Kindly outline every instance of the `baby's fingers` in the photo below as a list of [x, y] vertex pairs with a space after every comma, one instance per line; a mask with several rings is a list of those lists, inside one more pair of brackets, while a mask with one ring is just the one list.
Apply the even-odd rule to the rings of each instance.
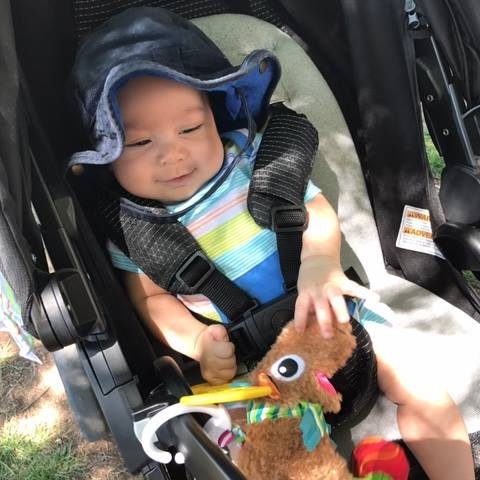
[[233, 343], [225, 341], [226, 342], [215, 342], [211, 344], [212, 353], [218, 358], [223, 359], [229, 359], [234, 357], [235, 348]]
[[315, 312], [317, 319], [317, 321], [320, 327], [320, 332], [322, 336], [327, 339], [333, 337], [333, 317], [331, 308], [328, 297], [324, 295], [314, 301]]
[[309, 295], [305, 293], [299, 293], [295, 305], [294, 320], [295, 330], [300, 333], [305, 331], [309, 315], [310, 307], [311, 300]]
[[324, 290], [327, 297], [335, 318], [340, 323], [347, 323], [350, 319], [344, 296], [340, 288], [334, 285], [327, 285]]
[[212, 385], [220, 385], [224, 384], [228, 382], [235, 376], [236, 372], [236, 367], [228, 369], [223, 369], [218, 371], [213, 374], [209, 375], [209, 380], [206, 381]]
[[360, 298], [376, 302], [380, 301], [380, 296], [375, 292], [351, 280], [349, 280], [342, 284], [342, 288], [343, 294], [348, 296]]

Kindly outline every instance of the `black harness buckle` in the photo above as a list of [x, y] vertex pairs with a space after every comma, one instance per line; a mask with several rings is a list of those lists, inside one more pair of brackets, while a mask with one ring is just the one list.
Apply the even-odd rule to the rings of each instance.
[[295, 302], [297, 297], [297, 291], [294, 289], [275, 299], [268, 303], [251, 309], [246, 312], [237, 320], [229, 324], [225, 325], [230, 339], [235, 346], [235, 352], [238, 359], [243, 362], [260, 360], [265, 354], [276, 339], [281, 330], [289, 321], [293, 319]]
[[178, 281], [194, 291], [198, 290], [200, 286], [204, 284], [215, 270], [215, 266], [202, 251], [198, 250], [192, 254], [178, 270], [175, 275], [175, 277]]
[[308, 212], [303, 204], [297, 205], [283, 205], [272, 207], [271, 212], [271, 230], [276, 233], [295, 232], [301, 232], [305, 231], [308, 225]]

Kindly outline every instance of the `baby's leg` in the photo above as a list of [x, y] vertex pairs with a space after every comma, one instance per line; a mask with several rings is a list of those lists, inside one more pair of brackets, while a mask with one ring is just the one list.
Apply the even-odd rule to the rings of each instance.
[[411, 342], [402, 342], [400, 332], [395, 329], [380, 340], [374, 342], [378, 365], [378, 377], [379, 387], [391, 401], [398, 405], [397, 416], [398, 426], [403, 439], [424, 469], [430, 479], [437, 480], [473, 480], [475, 475], [469, 438], [464, 423], [456, 406], [448, 394], [435, 378], [435, 372], [425, 366], [424, 360], [411, 347]]

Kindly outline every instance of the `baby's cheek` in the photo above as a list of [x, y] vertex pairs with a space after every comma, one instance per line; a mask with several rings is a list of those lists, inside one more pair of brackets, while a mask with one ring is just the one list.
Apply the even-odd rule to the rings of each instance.
[[220, 169], [223, 163], [224, 157], [224, 148], [220, 138], [217, 133], [216, 136], [215, 140], [212, 145], [213, 145], [212, 152], [211, 151], [212, 156], [211, 158], [215, 159], [215, 167], [217, 168], [217, 172]]
[[122, 184], [122, 180], [124, 176], [124, 171], [125, 169], [120, 159], [114, 161], [111, 168], [111, 170], [112, 174], [120, 185]]
[[112, 167], [112, 174], [120, 185], [128, 192], [140, 196], [145, 196], [146, 192], [142, 191], [148, 183], [145, 174], [145, 170], [132, 165], [131, 162], [120, 162]]

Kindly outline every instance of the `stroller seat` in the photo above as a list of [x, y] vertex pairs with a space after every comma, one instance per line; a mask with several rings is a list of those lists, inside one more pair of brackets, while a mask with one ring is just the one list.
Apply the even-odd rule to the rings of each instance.
[[[232, 64], [238, 64], [246, 53], [256, 48], [265, 48], [273, 51], [278, 57], [282, 66], [282, 77], [271, 101], [281, 101], [291, 108], [306, 115], [319, 131], [319, 147], [312, 178], [339, 214], [342, 234], [342, 265], [345, 271], [352, 266], [366, 284], [381, 295], [381, 300], [393, 309], [405, 342], [406, 356], [410, 344], [417, 343], [424, 355], [424, 360], [433, 362], [446, 381], [446, 388], [460, 407], [470, 433], [480, 431], [480, 394], [476, 386], [480, 380], [480, 325], [465, 313], [439, 297], [406, 280], [388, 273], [385, 267], [379, 240], [363, 176], [353, 142], [338, 104], [323, 77], [303, 49], [287, 35], [272, 25], [252, 17], [233, 14], [221, 14], [192, 21], [222, 48]], [[354, 444], [367, 435], [379, 435], [389, 439], [400, 438], [395, 419], [395, 406], [384, 397], [380, 397], [370, 414], [350, 431]]]
[[[476, 386], [480, 380], [480, 325], [463, 311], [415, 284], [389, 273], [385, 266], [378, 233], [362, 171], [353, 140], [336, 99], [316, 66], [302, 48], [288, 35], [272, 24], [247, 15], [223, 13], [191, 20], [216, 43], [234, 66], [249, 52], [260, 47], [272, 50], [278, 57], [282, 66], [282, 77], [271, 101], [283, 101], [289, 107], [306, 115], [319, 131], [319, 148], [313, 174], [313, 180], [337, 211], [342, 230], [342, 266], [346, 270], [352, 266], [364, 282], [381, 295], [381, 299], [395, 311], [397, 323], [407, 350], [410, 342], [419, 342], [426, 360], [434, 362], [445, 380], [447, 389], [459, 406], [471, 434], [480, 432], [480, 394]], [[82, 215], [73, 215], [68, 219], [75, 225], [66, 231], [80, 253], [94, 251], [84, 264], [94, 287], [100, 285], [106, 293], [98, 294], [102, 302], [116, 308], [111, 313], [105, 308], [109, 327], [97, 337], [93, 336], [55, 353], [61, 367], [61, 355], [80, 357], [80, 369], [74, 372], [78, 380], [83, 369], [94, 393], [127, 466], [132, 473], [142, 470], [148, 461], [134, 436], [132, 410], [141, 408], [151, 384], [153, 352], [142, 329], [132, 323], [134, 318], [104, 256], [98, 262], [94, 256], [101, 250], [82, 222]], [[395, 406], [381, 396], [367, 416], [350, 430], [340, 432], [336, 441], [342, 454], [348, 455], [354, 443], [368, 435], [378, 435], [392, 440], [400, 437], [395, 420]], [[68, 373], [64, 370], [62, 377], [68, 384]], [[141, 356], [142, 362], [135, 361]]]

